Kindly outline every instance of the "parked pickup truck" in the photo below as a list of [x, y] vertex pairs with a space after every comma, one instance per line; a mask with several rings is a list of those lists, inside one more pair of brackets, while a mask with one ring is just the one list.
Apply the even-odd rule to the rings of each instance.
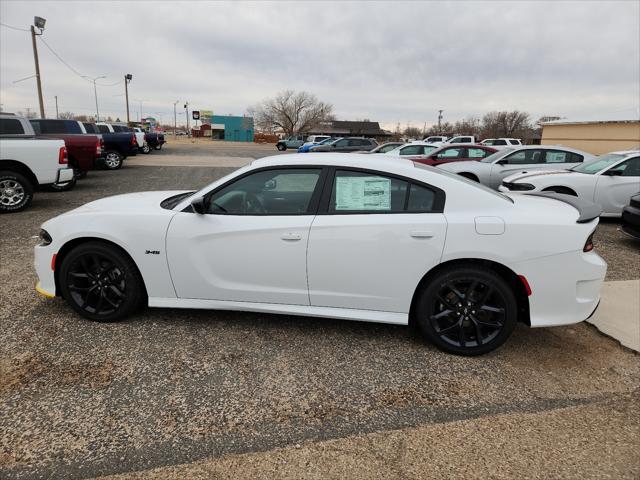
[[131, 132], [120, 132], [116, 133], [111, 131], [106, 125], [97, 125], [92, 123], [82, 122], [82, 126], [86, 133], [97, 133], [102, 135], [104, 141], [105, 157], [104, 165], [106, 169], [113, 170], [121, 168], [124, 159], [128, 157], [137, 155], [138, 149], [138, 144], [135, 135]]
[[110, 132], [114, 133], [118, 133], [129, 132], [134, 133], [138, 147], [138, 151], [146, 154], [150, 153], [151, 149], [146, 140], [146, 137], [143, 131], [138, 132], [125, 125], [113, 124], [102, 122], [95, 124], [98, 126], [106, 126]]
[[[104, 153], [102, 137], [99, 135], [85, 135], [79, 122], [71, 120], [39, 119], [31, 119], [29, 126], [25, 125], [25, 135], [32, 135], [34, 131], [36, 136], [41, 137], [63, 139], [67, 148], [69, 165], [75, 172], [75, 178], [82, 178], [86, 175], [88, 171], [94, 169], [97, 163], [102, 162]], [[75, 180], [70, 184], [60, 185], [56, 184], [53, 189], [63, 191], [73, 187]]]
[[133, 130], [135, 132], [142, 132], [146, 135], [146, 140], [150, 148], [157, 150], [161, 150], [161, 149], [166, 142], [165, 139], [164, 134], [159, 132], [144, 132], [140, 127], [134, 127]]
[[64, 141], [59, 139], [49, 139], [25, 136], [23, 132], [29, 122], [21, 117], [10, 115], [1, 115], [0, 120], [0, 213], [9, 213], [21, 211], [29, 206], [33, 198], [34, 190], [40, 187], [56, 184], [71, 183], [74, 179], [74, 170], [68, 167], [67, 151]]

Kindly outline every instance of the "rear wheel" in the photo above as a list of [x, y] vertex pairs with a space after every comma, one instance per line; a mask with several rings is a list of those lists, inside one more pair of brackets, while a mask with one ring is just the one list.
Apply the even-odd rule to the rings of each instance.
[[148, 154], [151, 152], [151, 148], [150, 147], [146, 142], [141, 149], [141, 150], [144, 154]]
[[416, 308], [416, 320], [423, 334], [440, 349], [451, 353], [470, 356], [488, 353], [503, 344], [511, 334], [517, 321], [517, 304], [514, 293], [507, 283], [496, 272], [476, 267], [452, 267], [437, 274], [423, 289]]
[[4, 170], [0, 172], [0, 213], [8, 213], [21, 211], [28, 207], [32, 201], [34, 188], [32, 184], [26, 177], [19, 173], [8, 170]]
[[91, 320], [107, 322], [120, 320], [132, 314], [141, 304], [145, 297], [143, 282], [137, 267], [130, 258], [117, 248], [100, 242], [88, 242], [73, 249], [64, 259], [60, 268], [59, 279], [62, 296], [76, 312]]
[[118, 152], [113, 150], [106, 152], [105, 157], [104, 164], [105, 162], [105, 168], [109, 170], [113, 170], [120, 169], [122, 165], [123, 159], [122, 155]]
[[280, 151], [284, 151], [286, 150], [286, 146], [282, 144], [277, 144], [277, 149]]

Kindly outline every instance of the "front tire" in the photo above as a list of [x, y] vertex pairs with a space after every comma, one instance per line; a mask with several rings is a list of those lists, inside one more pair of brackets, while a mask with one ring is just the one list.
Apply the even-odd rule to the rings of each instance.
[[417, 322], [424, 336], [442, 350], [450, 353], [467, 356], [473, 356], [487, 353], [497, 348], [505, 342], [511, 334], [517, 322], [517, 302], [513, 291], [501, 276], [493, 271], [476, 267], [466, 267], [461, 266], [449, 268], [440, 272], [425, 285], [418, 300], [415, 313]]
[[280, 151], [284, 151], [288, 148], [286, 146], [282, 144], [278, 144], [277, 147], [278, 150]]
[[19, 173], [8, 170], [2, 170], [0, 173], [0, 213], [11, 213], [20, 211], [25, 209], [32, 203], [34, 186], [26, 177]]
[[111, 150], [113, 151], [108, 151], [105, 155], [104, 165], [107, 170], [116, 170], [122, 168], [123, 156], [119, 152]]
[[147, 144], [145, 143], [141, 149], [142, 153], [147, 154], [149, 154], [151, 151], [151, 147]]
[[142, 278], [134, 262], [118, 248], [101, 242], [92, 241], [80, 245], [67, 254], [62, 263], [59, 274], [59, 283], [62, 296], [76, 312], [88, 319], [101, 322], [109, 322], [121, 320], [132, 314], [142, 303], [146, 297]]

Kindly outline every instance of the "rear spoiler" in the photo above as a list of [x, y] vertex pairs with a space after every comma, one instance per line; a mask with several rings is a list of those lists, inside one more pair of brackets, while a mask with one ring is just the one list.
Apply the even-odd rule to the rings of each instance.
[[572, 206], [579, 212], [579, 216], [576, 222], [579, 223], [587, 223], [599, 217], [602, 212], [602, 208], [593, 202], [581, 199], [576, 196], [552, 192], [536, 192], [534, 193], [525, 193], [525, 195], [535, 196], [554, 199], [565, 203]]

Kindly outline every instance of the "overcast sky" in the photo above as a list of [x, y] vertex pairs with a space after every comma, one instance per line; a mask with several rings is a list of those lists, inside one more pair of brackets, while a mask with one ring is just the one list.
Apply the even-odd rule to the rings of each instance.
[[[640, 107], [640, 1], [433, 2], [204, 2], [116, 2], [36, 2], [0, 1], [0, 23], [27, 29], [35, 14], [48, 19], [43, 37], [58, 54], [83, 76], [108, 75], [100, 84], [113, 84], [131, 72], [130, 99], [133, 120], [137, 119], [142, 99], [142, 114], [159, 117], [167, 123], [173, 120], [173, 101], [188, 101], [194, 109], [211, 109], [217, 114], [244, 114], [249, 106], [284, 89], [307, 90], [333, 105], [337, 118], [347, 120], [370, 118], [392, 129], [396, 122], [422, 127], [436, 121], [438, 108], [444, 109], [444, 119], [451, 121], [497, 109], [520, 109], [530, 112], [533, 118], [545, 115], [584, 117], [627, 111]], [[30, 34], [1, 26], [0, 31], [0, 102], [4, 111], [38, 110], [35, 79], [12, 83], [34, 73]], [[54, 95], [58, 96], [60, 111], [95, 114], [93, 86], [63, 65], [42, 43], [38, 43], [47, 116], [55, 116]], [[123, 82], [115, 86], [98, 86], [99, 113], [125, 119]]]

